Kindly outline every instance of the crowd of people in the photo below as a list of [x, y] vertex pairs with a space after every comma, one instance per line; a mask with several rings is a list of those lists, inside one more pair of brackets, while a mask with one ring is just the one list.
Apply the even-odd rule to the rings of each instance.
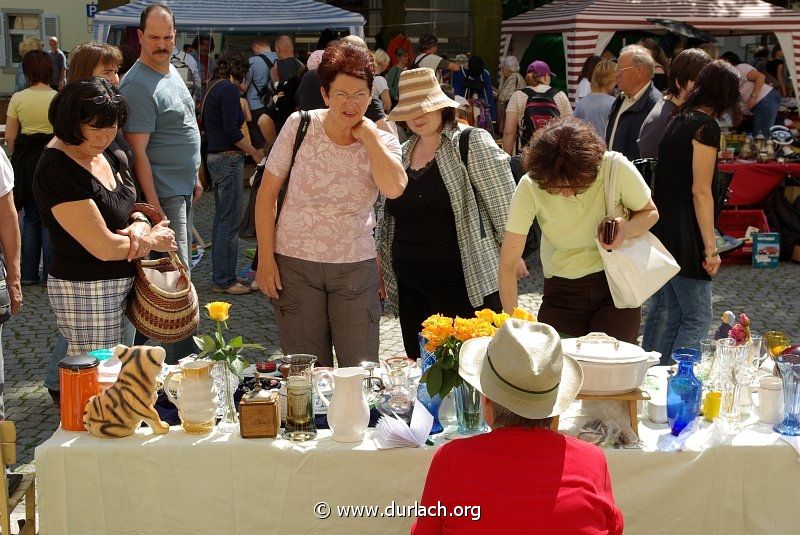
[[[552, 85], [557, 74], [541, 59], [522, 68], [514, 56], [503, 58], [496, 88], [481, 57], [442, 57], [435, 35], [422, 35], [416, 51], [402, 34], [385, 49], [369, 50], [363, 39], [326, 30], [305, 62], [298, 60], [291, 36], [253, 38], [250, 58], [232, 47], [215, 57], [213, 37], [201, 35], [178, 51], [174, 17], [169, 7], [154, 3], [142, 11], [138, 32], [140, 51], [134, 62], [111, 44], [81, 44], [66, 58], [52, 39], [50, 53], [27, 41], [21, 65], [23, 78], [10, 102], [6, 135], [10, 162], [0, 154], [0, 244], [4, 250], [12, 314], [22, 307], [22, 285], [45, 283], [60, 332], [44, 383], [58, 403], [58, 363], [64, 356], [146, 339], [124, 318], [125, 303], [133, 282], [135, 259], [174, 251], [187, 268], [191, 266], [192, 208], [208, 186], [214, 193], [212, 288], [215, 293], [239, 295], [259, 291], [271, 299], [282, 352], [315, 354], [321, 365], [355, 365], [378, 355], [379, 323], [386, 303], [399, 317], [406, 355], [420, 357], [419, 324], [432, 314], [469, 317], [482, 308], [510, 312], [517, 306], [518, 279], [529, 274], [523, 253], [533, 225], [537, 227], [545, 291], [537, 325], [509, 320], [489, 345], [464, 344], [461, 375], [485, 395], [487, 422], [504, 432], [440, 449], [432, 465], [423, 501], [447, 495], [440, 472], [502, 447], [518, 454], [520, 466], [547, 471], [525, 448], [533, 440], [546, 460], [559, 455], [583, 489], [575, 499], [550, 511], [553, 519], [589, 524], [613, 534], [623, 529], [602, 455], [546, 429], [580, 390], [580, 367], [560, 352], [557, 333], [580, 336], [597, 330], [636, 344], [642, 320], [642, 309], [615, 307], [598, 247], [614, 251], [626, 240], [653, 231], [682, 268], [647, 304], [643, 346], [661, 352], [665, 364], [675, 347], [698, 347], [711, 322], [711, 280], [720, 266], [714, 222], [719, 203], [715, 171], [722, 116], [735, 121], [748, 109], [757, 133], [773, 125], [781, 95], [787, 94], [779, 48], [759, 68], [709, 47], [674, 50], [670, 57], [652, 40], [622, 48], [618, 57], [591, 56], [582, 69], [574, 101]], [[238, 235], [243, 209], [246, 158], [265, 164], [254, 202], [258, 249], [252, 278], [241, 278]], [[616, 234], [609, 239], [597, 230], [605, 214], [604, 175], [616, 172], [613, 198], [630, 216], [616, 219]], [[198, 350], [190, 338], [165, 345], [168, 364]], [[500, 470], [487, 484], [504, 496], [517, 486]], [[655, 159], [653, 180], [646, 182], [634, 161]], [[431, 520], [417, 524], [419, 534], [442, 528]], [[536, 506], [535, 491], [528, 489], [524, 502]], [[21, 233], [14, 220], [23, 212]], [[514, 526], [515, 517], [496, 520]]]

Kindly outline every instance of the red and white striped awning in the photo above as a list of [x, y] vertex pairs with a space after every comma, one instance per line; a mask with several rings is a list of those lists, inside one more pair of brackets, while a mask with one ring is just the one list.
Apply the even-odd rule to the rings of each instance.
[[508, 50], [513, 38], [545, 33], [563, 33], [565, 38], [568, 86], [572, 98], [583, 62], [593, 54], [601, 52], [614, 32], [643, 30], [657, 32], [665, 30], [647, 21], [648, 18], [665, 18], [684, 22], [715, 35], [775, 33], [781, 45], [796, 88], [799, 75], [798, 66], [800, 55], [800, 13], [757, 0], [556, 0], [551, 3], [503, 22], [501, 28], [501, 47], [504, 52]]

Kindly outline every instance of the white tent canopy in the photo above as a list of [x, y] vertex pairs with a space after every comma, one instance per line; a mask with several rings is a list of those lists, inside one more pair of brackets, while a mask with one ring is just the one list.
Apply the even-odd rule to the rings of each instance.
[[640, 31], [663, 32], [663, 28], [648, 22], [647, 18], [664, 18], [684, 22], [717, 36], [774, 33], [783, 50], [789, 73], [796, 88], [800, 77], [800, 13], [772, 5], [760, 0], [556, 0], [551, 3], [502, 22], [501, 34], [501, 55], [506, 56], [513, 39], [514, 50], [519, 54], [525, 52], [534, 34], [561, 33], [564, 39], [569, 93], [573, 100], [582, 65], [589, 56], [602, 53], [616, 31]]
[[331, 28], [338, 30], [348, 30], [353, 34], [363, 37], [365, 20], [360, 14], [311, 0], [238, 0], [231, 2], [216, 0], [136, 0], [129, 4], [98, 12], [94, 19], [93, 42], [106, 42], [112, 28], [138, 27], [141, 13], [149, 5], [157, 2], [166, 4], [173, 10], [177, 30], [191, 30], [198, 29], [223, 31], [241, 31], [251, 30], [265, 33], [315, 31]]

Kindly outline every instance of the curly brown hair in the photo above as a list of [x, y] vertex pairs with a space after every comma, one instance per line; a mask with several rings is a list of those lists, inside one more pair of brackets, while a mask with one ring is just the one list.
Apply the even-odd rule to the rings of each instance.
[[365, 80], [370, 91], [372, 90], [374, 75], [374, 68], [373, 57], [369, 50], [345, 42], [341, 42], [326, 48], [319, 65], [317, 71], [322, 87], [328, 92], [337, 75], [341, 73]]
[[541, 188], [555, 194], [561, 188], [570, 188], [578, 192], [587, 190], [596, 179], [606, 147], [604, 142], [590, 124], [572, 116], [550, 120], [544, 127], [536, 131], [530, 143], [523, 153], [523, 165], [533, 181]]

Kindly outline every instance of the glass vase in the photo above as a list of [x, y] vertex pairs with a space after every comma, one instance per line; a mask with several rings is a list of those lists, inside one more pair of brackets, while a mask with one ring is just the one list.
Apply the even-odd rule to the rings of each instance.
[[726, 338], [717, 341], [716, 358], [719, 364], [718, 379], [721, 389], [721, 398], [720, 415], [729, 426], [731, 430], [738, 430], [741, 417], [740, 403], [741, 399], [741, 387], [748, 384], [747, 356], [750, 350], [749, 346], [737, 345], [734, 339]]
[[230, 371], [225, 361], [216, 364], [220, 368], [219, 375], [221, 384], [219, 389], [221, 406], [221, 417], [217, 427], [224, 432], [237, 432], [239, 423], [238, 413], [235, 404], [234, 395], [238, 387], [239, 381], [235, 374]]
[[[438, 394], [432, 398], [427, 391], [427, 385], [423, 384], [417, 388], [417, 399], [428, 411], [433, 417], [433, 425], [429, 434], [435, 434], [443, 432], [443, 427], [439, 419], [439, 410], [442, 402], [442, 398]], [[422, 364], [421, 369], [424, 374], [435, 362], [435, 355], [425, 349], [426, 339], [419, 333], [420, 352]]]
[[781, 374], [781, 378], [783, 382], [784, 402], [784, 418], [782, 422], [774, 427], [775, 431], [783, 435], [796, 436], [800, 435], [800, 355], [790, 354], [777, 356], [776, 362]]
[[462, 384], [455, 388], [455, 398], [456, 412], [458, 427], [458, 433], [464, 435], [471, 435], [486, 432], [488, 428], [483, 418], [481, 406], [481, 394], [471, 385], [463, 381]]
[[679, 348], [674, 350], [672, 357], [678, 364], [678, 372], [668, 379], [667, 394], [667, 415], [672, 434], [678, 436], [683, 429], [699, 415], [700, 404], [702, 392], [702, 384], [695, 376], [693, 370], [694, 364], [700, 361], [701, 357], [698, 350], [686, 348]]

